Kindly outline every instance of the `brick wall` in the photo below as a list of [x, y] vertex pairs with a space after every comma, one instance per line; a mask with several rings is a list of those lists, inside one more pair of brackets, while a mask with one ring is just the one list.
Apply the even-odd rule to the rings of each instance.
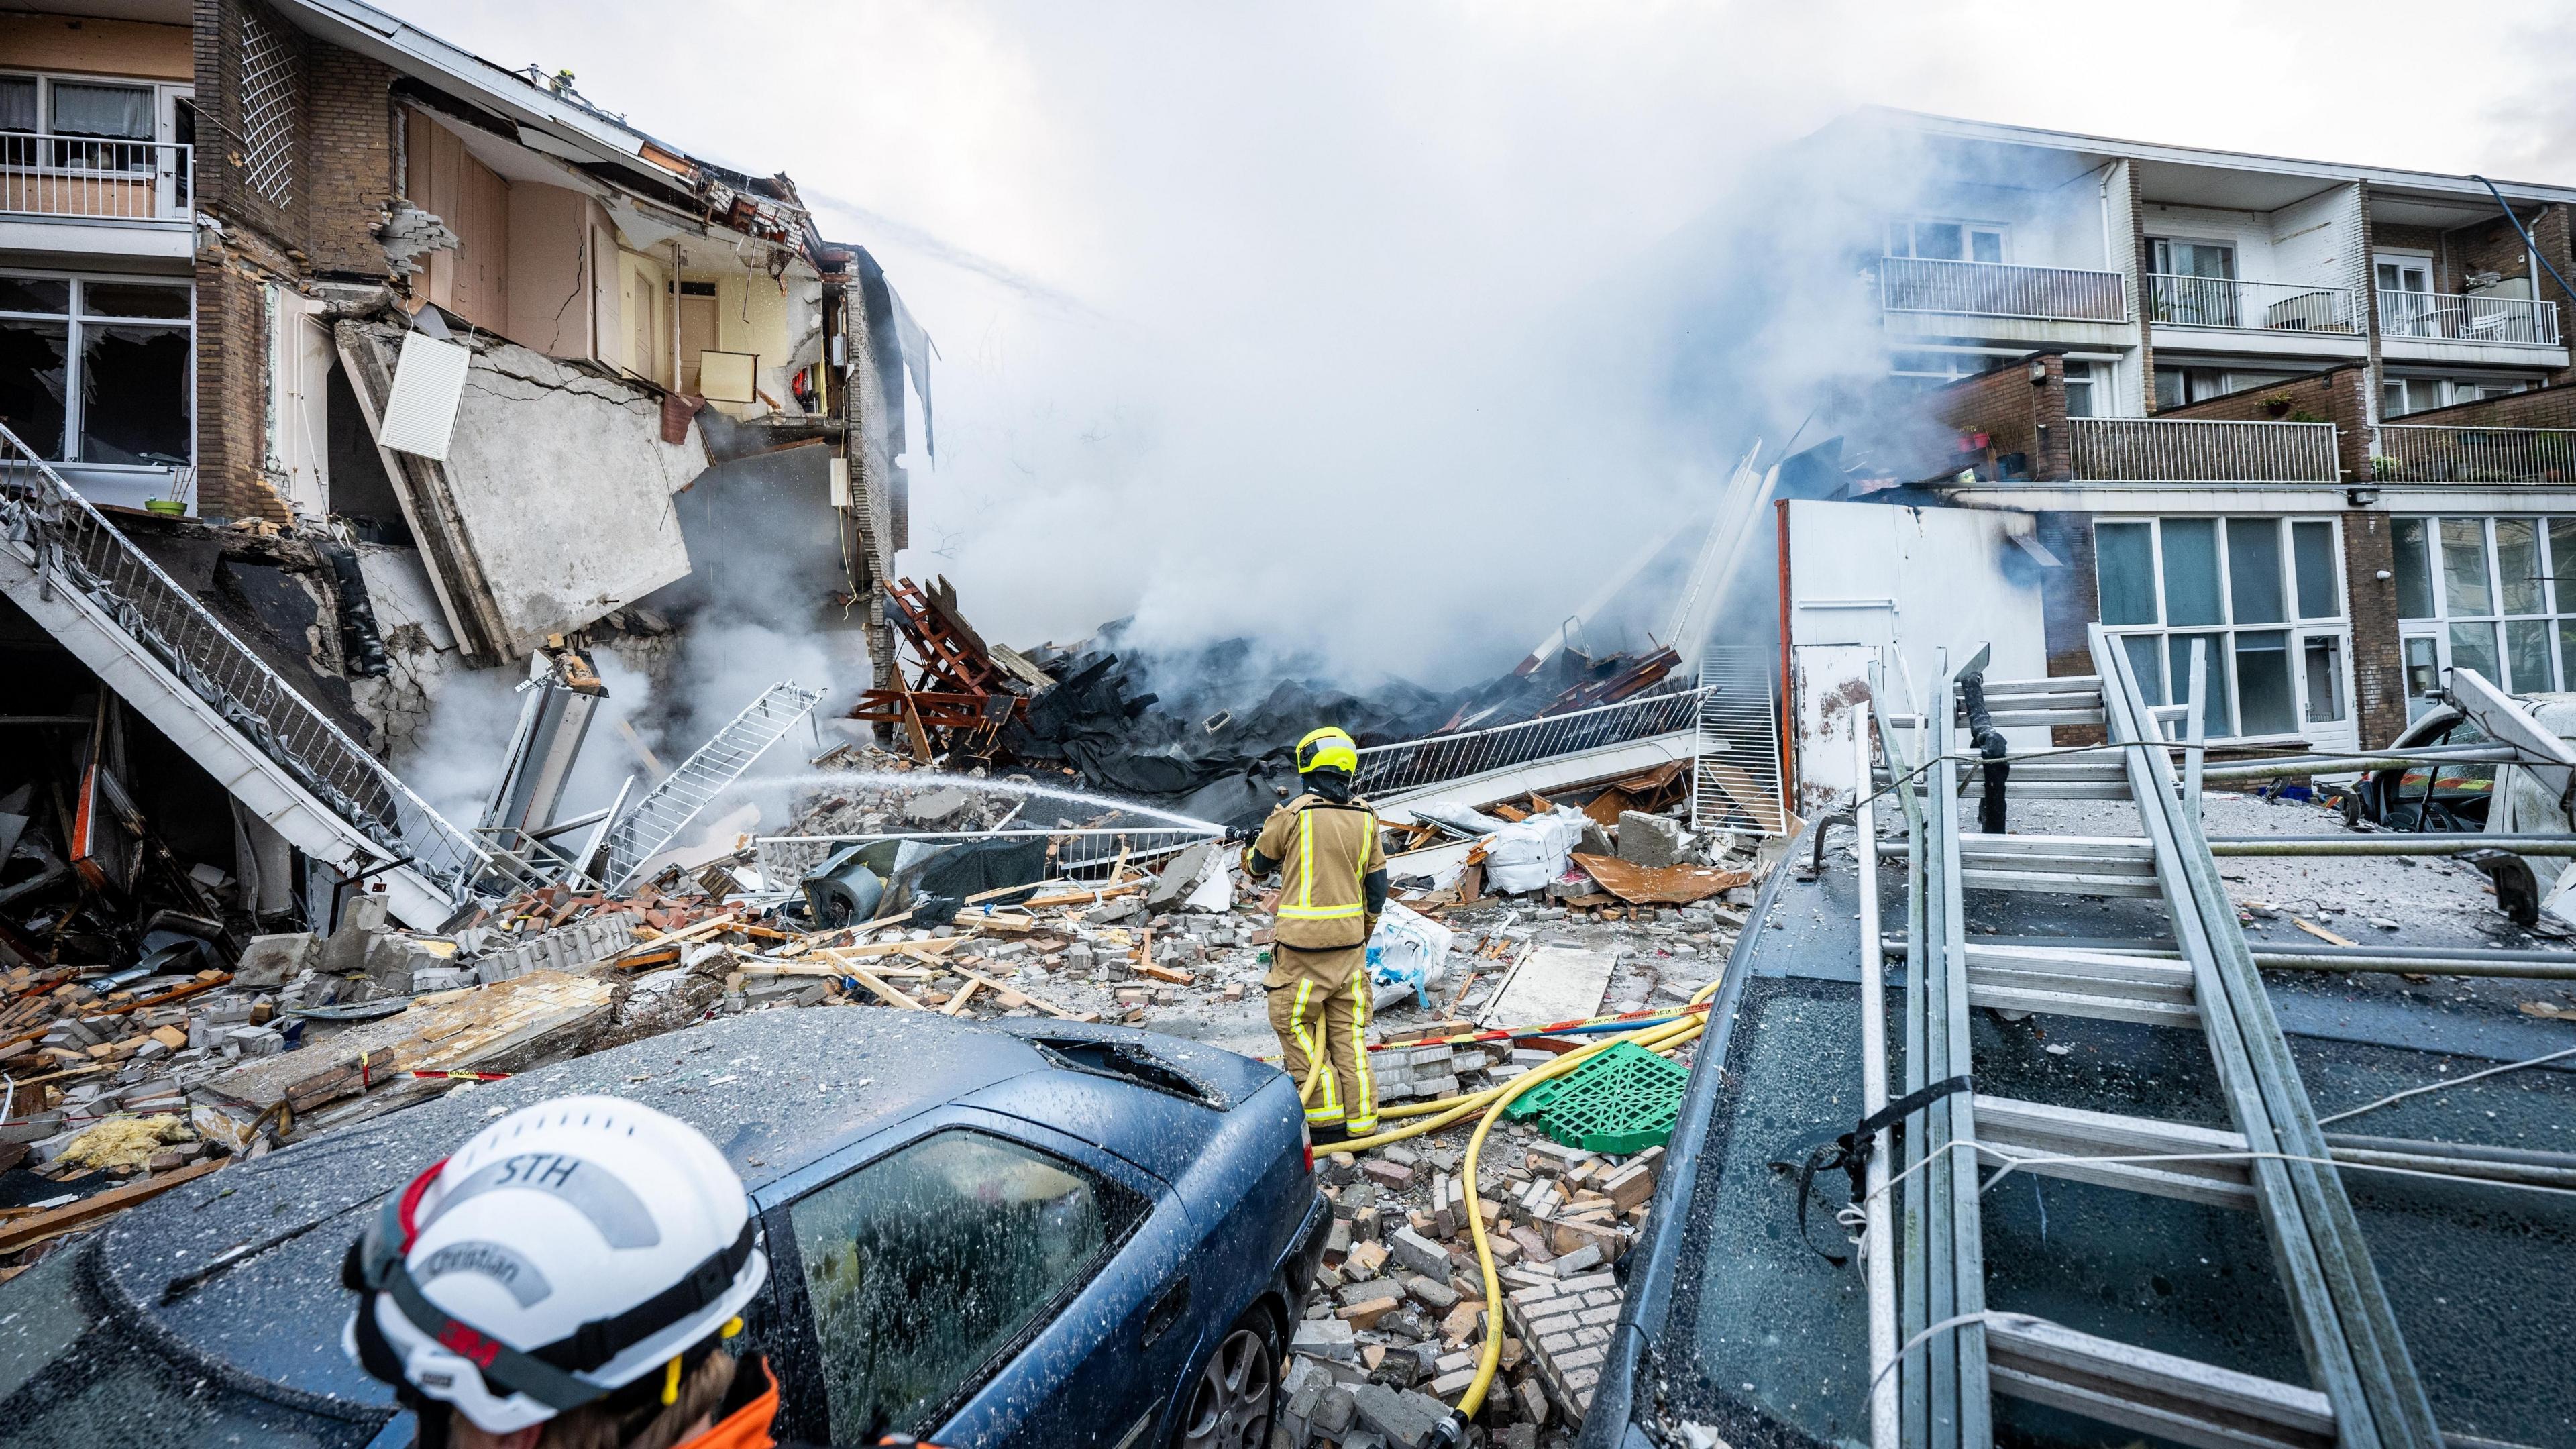
[[[304, 243], [304, 217], [310, 177], [308, 128], [304, 125], [302, 102], [310, 88], [308, 48], [303, 34], [256, 0], [195, 0], [196, 102], [199, 109], [198, 198], [200, 207], [221, 217], [228, 227], [253, 226], [283, 248], [300, 250]], [[247, 184], [242, 89], [245, 26], [254, 17], [270, 37], [286, 46], [298, 118], [292, 143], [289, 192], [284, 205]]]
[[[2028, 477], [2046, 482], [2071, 478], [2071, 442], [2068, 435], [2063, 354], [2052, 351], [2029, 354], [1953, 383], [1926, 396], [1925, 414], [1938, 425], [1960, 434], [1984, 433], [1996, 458], [2020, 454]], [[1979, 460], [1977, 455], [1962, 455], [1953, 461], [1927, 460], [1925, 473], [1953, 470]], [[2042, 381], [2032, 381], [2033, 363], [2041, 368]]]
[[402, 191], [394, 172], [391, 96], [392, 70], [370, 58], [317, 42], [309, 48], [306, 123], [310, 186], [306, 250], [310, 267], [317, 273], [383, 278], [389, 269], [374, 235], [388, 201]]
[[2429, 253], [2434, 257], [2434, 291], [2458, 292], [2458, 270], [2454, 256], [2447, 244], [2449, 234], [2436, 227], [2398, 225], [2374, 221], [2371, 226], [2374, 247], [2400, 251], [2417, 251]]
[[[2053, 677], [2091, 675], [2094, 670], [2087, 629], [2099, 617], [2092, 516], [2084, 513], [2051, 511], [2037, 514], [2035, 534], [2040, 544], [2065, 563], [2065, 567], [2044, 571], [2042, 586], [2043, 625], [2048, 674]], [[2051, 743], [2061, 746], [2101, 743], [2106, 737], [2101, 726], [2054, 726]]]
[[[2365, 363], [2353, 363], [2279, 384], [2247, 389], [2163, 410], [2160, 418], [2244, 421], [2326, 421], [2337, 426], [2338, 460], [2346, 479], [2369, 478], [2371, 368]], [[2274, 412], [2277, 400], [2287, 398], [2287, 407]]]
[[2341, 515], [2347, 598], [2352, 635], [2354, 704], [2362, 747], [2377, 748], [2390, 742], [2407, 726], [2405, 695], [2389, 518], [2383, 514], [2350, 510]]
[[198, 478], [196, 511], [209, 518], [263, 517], [282, 524], [291, 521], [291, 512], [263, 472], [266, 342], [262, 285], [258, 269], [226, 252], [201, 252], [194, 268], [197, 317]]
[[2404, 425], [2516, 428], [2576, 428], [2576, 385], [2558, 384], [2522, 393], [2462, 403], [2408, 414], [2392, 421]]
[[[2153, 328], [2144, 319], [2147, 313], [2147, 277], [2151, 270], [2152, 251], [2146, 234], [2143, 187], [2137, 164], [2131, 161], [2124, 166], [2129, 178], [2129, 208], [2132, 224], [2130, 239], [2132, 250], [2130, 270], [2136, 281], [2135, 311], [2138, 318], [2138, 356], [2143, 415], [2152, 416], [2157, 413]], [[2116, 415], [2117, 409], [2098, 409]]]

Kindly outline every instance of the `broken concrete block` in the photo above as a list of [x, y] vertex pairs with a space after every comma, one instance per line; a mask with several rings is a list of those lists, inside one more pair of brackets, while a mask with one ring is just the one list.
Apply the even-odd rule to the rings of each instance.
[[1445, 1249], [1409, 1226], [1395, 1232], [1388, 1245], [1394, 1259], [1409, 1271], [1428, 1277], [1445, 1280], [1449, 1271], [1449, 1258]]
[[383, 896], [362, 894], [347, 902], [342, 911], [340, 925], [322, 945], [318, 969], [333, 974], [345, 974], [363, 970], [369, 941], [388, 929], [389, 903]]
[[1145, 893], [1145, 906], [1150, 911], [1158, 911], [1178, 905], [1191, 894], [1221, 844], [1211, 840], [1194, 845], [1176, 855]]
[[311, 932], [254, 936], [244, 949], [234, 971], [234, 986], [251, 989], [270, 989], [282, 986], [318, 962], [320, 943]]
[[935, 829], [945, 827], [960, 819], [972, 807], [972, 798], [964, 791], [953, 788], [943, 788], [915, 798], [905, 805], [906, 818], [916, 826]]
[[1354, 1364], [1358, 1359], [1356, 1334], [1351, 1324], [1333, 1318], [1305, 1320], [1298, 1325], [1291, 1343], [1291, 1352]]
[[1425, 1394], [1370, 1383], [1352, 1389], [1359, 1421], [1367, 1428], [1385, 1436], [1389, 1443], [1407, 1449], [1421, 1449], [1437, 1440], [1450, 1415], [1449, 1406]]
[[1372, 1296], [1337, 1309], [1335, 1316], [1357, 1329], [1369, 1329], [1378, 1327], [1380, 1322], [1396, 1312], [1401, 1304], [1401, 1300], [1391, 1295], [1383, 1284], [1374, 1283], [1366, 1286], [1372, 1293], [1386, 1296]]
[[1680, 822], [1665, 817], [1624, 810], [1620, 817], [1618, 831], [1618, 859], [1647, 868], [1661, 868], [1683, 863], [1686, 830]]
[[1414, 1276], [1405, 1279], [1404, 1285], [1408, 1295], [1434, 1312], [1445, 1313], [1456, 1306], [1461, 1296], [1445, 1282], [1426, 1276]]

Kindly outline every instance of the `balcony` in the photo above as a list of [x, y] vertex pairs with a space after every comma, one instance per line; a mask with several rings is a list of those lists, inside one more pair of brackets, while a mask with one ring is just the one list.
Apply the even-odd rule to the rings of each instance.
[[2576, 431], [2567, 429], [2383, 424], [2378, 430], [2378, 444], [2371, 463], [2374, 479], [2387, 482], [2554, 483], [2576, 480]]
[[2158, 482], [2220, 482], [2263, 481], [2332, 483], [2338, 481], [2337, 430], [2331, 423], [2308, 423], [2103, 418], [2069, 418], [2074, 478], [2089, 481]]
[[[118, 227], [186, 230], [193, 216], [193, 147], [177, 144], [0, 131], [0, 222], [97, 229]], [[76, 249], [99, 242], [18, 229], [4, 243], [50, 250]], [[184, 234], [174, 240], [175, 255], [186, 256], [189, 240]]]
[[2159, 325], [2283, 333], [2359, 335], [2363, 331], [2357, 299], [2351, 290], [2338, 287], [2151, 273], [2146, 276], [2150, 320]]
[[2032, 320], [2121, 323], [2127, 320], [2121, 273], [1922, 258], [1885, 257], [1880, 259], [1881, 300], [1884, 311], [1955, 314]]
[[2377, 295], [2382, 338], [2554, 347], [2562, 344], [2555, 303], [2503, 296], [2438, 294], [2381, 289]]

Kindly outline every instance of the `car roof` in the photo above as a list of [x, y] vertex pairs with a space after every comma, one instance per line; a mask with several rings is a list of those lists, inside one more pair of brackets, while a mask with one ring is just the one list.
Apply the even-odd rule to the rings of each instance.
[[704, 1131], [753, 1191], [923, 1109], [1051, 1065], [1041, 1050], [1010, 1032], [933, 1013], [868, 1009], [807, 1009], [733, 1016], [477, 1087], [212, 1174], [118, 1217], [101, 1235], [97, 1279], [111, 1311], [243, 1388], [323, 1413], [391, 1404], [390, 1391], [347, 1362], [339, 1338], [354, 1301], [339, 1281], [339, 1261], [380, 1198], [452, 1151], [488, 1121], [519, 1107], [564, 1095], [605, 1094], [654, 1106]]

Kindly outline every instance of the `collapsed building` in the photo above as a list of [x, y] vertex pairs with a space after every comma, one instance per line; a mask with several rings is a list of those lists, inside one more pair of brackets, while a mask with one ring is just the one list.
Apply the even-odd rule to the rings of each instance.
[[[1, 18], [0, 356], [0, 628], [27, 689], [12, 697], [11, 856], [0, 868], [20, 962], [57, 959], [44, 934], [96, 930], [94, 949], [131, 955], [156, 909], [225, 922], [226, 951], [264, 924], [330, 928], [351, 897], [374, 893], [422, 928], [558, 868], [569, 847], [546, 847], [567, 759], [601, 689], [591, 650], [656, 679], [693, 615], [713, 607], [786, 614], [787, 628], [849, 628], [887, 661], [881, 591], [908, 531], [908, 467], [928, 457], [929, 340], [864, 248], [825, 240], [789, 177], [743, 175], [643, 132], [581, 95], [569, 74], [515, 73], [347, 0], [96, 6], [67, 3]], [[533, 681], [502, 794], [479, 821], [443, 819], [392, 770], [455, 679], [492, 670]], [[698, 787], [636, 745], [643, 769], [593, 864], [654, 833], [651, 786]], [[193, 889], [136, 870], [144, 857], [171, 860]], [[692, 740], [722, 733], [722, 717], [681, 721]]]

